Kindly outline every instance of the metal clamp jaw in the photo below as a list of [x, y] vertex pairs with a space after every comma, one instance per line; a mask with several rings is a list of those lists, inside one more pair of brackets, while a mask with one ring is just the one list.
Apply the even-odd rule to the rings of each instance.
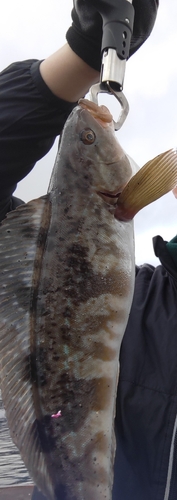
[[114, 122], [115, 130], [119, 130], [125, 120], [129, 110], [129, 106], [127, 100], [122, 92], [125, 72], [126, 62], [129, 56], [130, 43], [133, 30], [134, 16], [134, 9], [132, 5], [132, 0], [101, 0], [99, 4], [99, 13], [101, 14], [103, 21], [102, 56], [102, 63], [100, 79], [100, 83], [92, 87], [90, 92], [91, 100], [98, 103], [97, 97], [99, 92], [104, 92], [113, 94], [119, 102], [121, 106], [121, 112], [117, 122]]
[[93, 85], [90, 90], [90, 100], [95, 103], [98, 104], [98, 94], [101, 93], [106, 93], [114, 95], [115, 97], [118, 101], [121, 106], [121, 111], [119, 117], [117, 121], [118, 122], [114, 121], [114, 128], [117, 132], [122, 126], [128, 114], [129, 110], [129, 105], [127, 100], [123, 92], [117, 92], [112, 89], [109, 83], [110, 82], [106, 82], [106, 86], [102, 87], [100, 83]]

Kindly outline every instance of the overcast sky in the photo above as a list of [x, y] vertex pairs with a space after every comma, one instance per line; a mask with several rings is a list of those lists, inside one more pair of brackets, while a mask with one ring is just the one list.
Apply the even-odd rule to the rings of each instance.
[[[173, 0], [160, 0], [160, 5], [157, 22], [151, 36], [137, 54], [133, 56], [127, 64], [124, 88], [124, 92], [130, 104], [130, 110], [129, 115], [121, 131], [117, 132], [118, 140], [130, 156], [141, 166], [147, 161], [160, 153], [177, 145], [177, 63], [176, 59], [177, 39], [176, 21], [177, 17], [177, 2]], [[65, 33], [71, 22], [70, 14], [73, 1], [67, 0], [63, 3], [58, 0], [51, 0], [47, 3], [42, 0], [14, 0], [6, 0], [1, 7], [0, 26], [0, 71], [14, 61], [32, 58], [43, 59], [55, 51], [65, 43]], [[166, 239], [170, 239], [176, 234], [177, 202], [171, 193], [170, 193], [141, 212], [135, 219], [136, 263], [150, 262], [158, 265], [158, 260], [154, 258], [152, 246], [152, 236], [159, 234]], [[48, 155], [37, 164], [32, 173], [18, 185], [16, 195], [26, 201], [46, 193], [50, 176], [56, 154], [57, 142]], [[113, 110], [114, 103], [108, 103], [106, 95], [101, 100]]]

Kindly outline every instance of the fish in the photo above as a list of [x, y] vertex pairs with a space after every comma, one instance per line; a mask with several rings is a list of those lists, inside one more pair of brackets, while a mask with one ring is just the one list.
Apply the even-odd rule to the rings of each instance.
[[[114, 460], [116, 445], [114, 427], [115, 409], [119, 371], [119, 353], [131, 306], [134, 288], [135, 271], [133, 217], [135, 212], [150, 202], [151, 192], [147, 184], [142, 194], [136, 163], [128, 157], [118, 142], [114, 132], [112, 116], [105, 106], [100, 107], [82, 98], [68, 118], [63, 130], [58, 151], [47, 194], [20, 207], [7, 215], [0, 227], [0, 368], [2, 397], [12, 438], [35, 484], [48, 500], [111, 500], [112, 494]], [[176, 176], [172, 188], [177, 184], [177, 160], [173, 152], [172, 157], [175, 161]], [[142, 198], [137, 209], [137, 196]], [[157, 189], [159, 182], [157, 177], [154, 183]]]

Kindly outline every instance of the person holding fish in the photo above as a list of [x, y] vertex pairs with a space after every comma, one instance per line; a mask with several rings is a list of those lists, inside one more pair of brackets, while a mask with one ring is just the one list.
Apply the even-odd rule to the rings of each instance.
[[[115, 427], [117, 446], [114, 468], [114, 483], [106, 485], [104, 493], [101, 485], [94, 482], [94, 474], [101, 474], [103, 485], [105, 480], [104, 467], [110, 451], [102, 437], [103, 450], [99, 449], [95, 440], [96, 455], [102, 459], [102, 477], [99, 464], [91, 467], [93, 478], [89, 479], [90, 440], [87, 444], [83, 461], [87, 470], [88, 459], [88, 481], [80, 479], [80, 468], [74, 475], [74, 431], [66, 435], [67, 415], [64, 419], [65, 409], [52, 404], [50, 412], [42, 417], [38, 402], [39, 392], [43, 399], [49, 400], [50, 392], [54, 402], [56, 396], [49, 390], [48, 397], [44, 398], [48, 366], [43, 367], [45, 348], [39, 354], [39, 382], [36, 382], [36, 357], [33, 352], [26, 357], [26, 364], [22, 366], [19, 359], [12, 379], [13, 363], [17, 356], [12, 340], [14, 333], [8, 329], [15, 325], [15, 336], [19, 331], [14, 319], [10, 320], [4, 316], [12, 289], [14, 309], [17, 314], [19, 295], [15, 282], [11, 289], [6, 272], [12, 277], [16, 271], [16, 285], [22, 260], [22, 272], [26, 265], [30, 274], [30, 261], [34, 248], [31, 238], [37, 229], [28, 226], [28, 220], [40, 221], [41, 227], [35, 250], [38, 259], [34, 269], [40, 269], [39, 260], [40, 248], [48, 245], [46, 229], [48, 222], [53, 224], [51, 216], [55, 179], [53, 177], [47, 197], [40, 198], [37, 216], [32, 202], [10, 215], [2, 225], [1, 234], [2, 249], [0, 253], [1, 299], [2, 303], [0, 307], [1, 329], [0, 346], [3, 360], [1, 368], [2, 390], [10, 429], [15, 442], [20, 442], [19, 448], [40, 491], [35, 486], [32, 500], [43, 500], [46, 492], [48, 500], [101, 500], [105, 498], [115, 500], [177, 500], [176, 457], [177, 404], [176, 399], [176, 339], [177, 317], [176, 307], [177, 291], [177, 240], [167, 243], [158, 236], [154, 241], [155, 252], [162, 264], [155, 269], [148, 265], [137, 267], [134, 298], [120, 353], [120, 372], [117, 396]], [[60, 134], [66, 121], [61, 147], [61, 156], [65, 154], [65, 143], [69, 129], [69, 141], [76, 141], [72, 134], [72, 116], [86, 116], [89, 126], [89, 133], [80, 133], [80, 142], [90, 148], [95, 142], [99, 124], [109, 138], [111, 118], [108, 110], [95, 116], [92, 110], [88, 113], [88, 104], [83, 100], [68, 120], [69, 113], [75, 108], [78, 101], [99, 78], [101, 59], [102, 19], [98, 11], [102, 0], [75, 0], [72, 15], [73, 22], [66, 35], [67, 44], [44, 61], [31, 60], [12, 64], [0, 74], [0, 99], [1, 103], [0, 136], [0, 219], [23, 202], [13, 196], [17, 182], [27, 175], [39, 159], [49, 151], [56, 136]], [[134, 54], [150, 34], [155, 21], [159, 0], [134, 0], [135, 16], [134, 29], [131, 42], [130, 55]], [[34, 396], [37, 410], [29, 431], [28, 426], [34, 410], [25, 405], [25, 396], [19, 384], [15, 394], [19, 395], [20, 405], [24, 404], [20, 432], [16, 424], [15, 412], [21, 412], [16, 402], [11, 405], [14, 398], [11, 389], [16, 378], [18, 385], [21, 376], [25, 387], [31, 384], [27, 402]], [[12, 238], [14, 229], [18, 236], [18, 244], [22, 249], [18, 259], [10, 254], [11, 272], [7, 265], [8, 245], [4, 256], [3, 244], [5, 237]], [[115, 207], [114, 201], [117, 193], [110, 193], [106, 190], [99, 190], [99, 203], [97, 209], [101, 213], [100, 203], [109, 201], [109, 209], [105, 214], [109, 222]], [[37, 322], [34, 312], [39, 274], [32, 279], [29, 310], [33, 312], [30, 329], [36, 328]], [[102, 279], [102, 297], [106, 295], [107, 287], [111, 296], [117, 280], [104, 272], [108, 264], [103, 259], [104, 267]], [[60, 485], [59, 473], [55, 463], [57, 438], [56, 433], [59, 426], [65, 433], [59, 454], [59, 470], [62, 469]], [[63, 311], [62, 337], [69, 342], [68, 326], [72, 312], [69, 304]], [[82, 273], [86, 273], [92, 292], [96, 273], [89, 266], [85, 255], [82, 261]], [[74, 406], [68, 422], [71, 428], [80, 410], [79, 427], [75, 426], [79, 435], [85, 409], [79, 402], [76, 415]], [[82, 246], [74, 242], [69, 259], [70, 265], [77, 268]], [[124, 167], [127, 177], [122, 184], [124, 188], [130, 177], [130, 165], [119, 146], [120, 157], [124, 159]], [[47, 303], [38, 304], [39, 317], [47, 319], [49, 312]], [[71, 462], [67, 470], [67, 456], [63, 451], [67, 440], [72, 441], [73, 449], [69, 448]], [[69, 378], [65, 372], [57, 401], [62, 391], [68, 390]], [[38, 452], [41, 468], [36, 463], [34, 449], [38, 440], [43, 442]], [[111, 410], [114, 418], [114, 409], [111, 400], [102, 413], [107, 419]], [[85, 384], [86, 402], [94, 391], [94, 385]], [[59, 355], [56, 351], [53, 360], [53, 378], [57, 370]], [[110, 343], [102, 352], [103, 360], [108, 350], [111, 359], [114, 353]], [[98, 401], [101, 394], [104, 401], [103, 385], [99, 386], [95, 378]], [[73, 232], [78, 231], [78, 238], [82, 238], [80, 220]], [[20, 294], [20, 306], [22, 311], [27, 298]], [[94, 416], [99, 422], [101, 432], [103, 423], [97, 410]], [[19, 320], [22, 330], [28, 311]], [[48, 290], [52, 286], [49, 278], [44, 295], [48, 297]], [[77, 315], [78, 331], [82, 331], [80, 322], [81, 313]], [[56, 268], [54, 274], [61, 277], [63, 269]], [[64, 212], [69, 221], [69, 200]], [[82, 311], [82, 298], [74, 308]], [[29, 446], [31, 441], [30, 453], [26, 456], [24, 445]], [[66, 276], [65, 287], [67, 294], [70, 286]], [[57, 231], [55, 223], [52, 227], [52, 238]], [[92, 311], [99, 292], [96, 288]], [[77, 391], [71, 391], [80, 395], [80, 387], [77, 379]], [[61, 248], [66, 237], [59, 237]], [[102, 257], [100, 245], [97, 249], [100, 255], [99, 266]], [[110, 476], [113, 459], [109, 458]], [[124, 212], [120, 207], [119, 202], [119, 219]], [[90, 424], [85, 426], [87, 439]], [[50, 444], [51, 463], [47, 455]], [[107, 225], [107, 232], [111, 231], [113, 226]], [[50, 267], [51, 258], [46, 264], [46, 268]], [[88, 224], [87, 235], [92, 230]], [[112, 150], [114, 142], [110, 134]], [[91, 297], [87, 296], [88, 308]], [[22, 282], [28, 279], [23, 274]], [[90, 294], [85, 284], [85, 293]], [[21, 349], [20, 341], [15, 343]], [[21, 233], [20, 225], [25, 224]], [[10, 359], [6, 352], [9, 347]], [[69, 241], [71, 231], [67, 231]], [[112, 311], [116, 315], [113, 302]], [[103, 460], [101, 454], [106, 449]], [[95, 237], [93, 246], [98, 243]], [[96, 270], [97, 261], [93, 259]], [[70, 199], [73, 192], [69, 189]], [[9, 238], [9, 247], [13, 246]], [[27, 376], [30, 370], [30, 382]], [[169, 154], [165, 157], [168, 163]]]

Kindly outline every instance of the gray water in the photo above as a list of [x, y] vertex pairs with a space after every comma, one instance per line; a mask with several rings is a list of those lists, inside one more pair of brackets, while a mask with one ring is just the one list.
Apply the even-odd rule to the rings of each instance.
[[1, 392], [0, 395], [0, 487], [10, 486], [19, 484], [32, 483], [28, 473], [20, 457], [18, 450], [12, 441], [10, 435], [5, 414], [1, 397]]

